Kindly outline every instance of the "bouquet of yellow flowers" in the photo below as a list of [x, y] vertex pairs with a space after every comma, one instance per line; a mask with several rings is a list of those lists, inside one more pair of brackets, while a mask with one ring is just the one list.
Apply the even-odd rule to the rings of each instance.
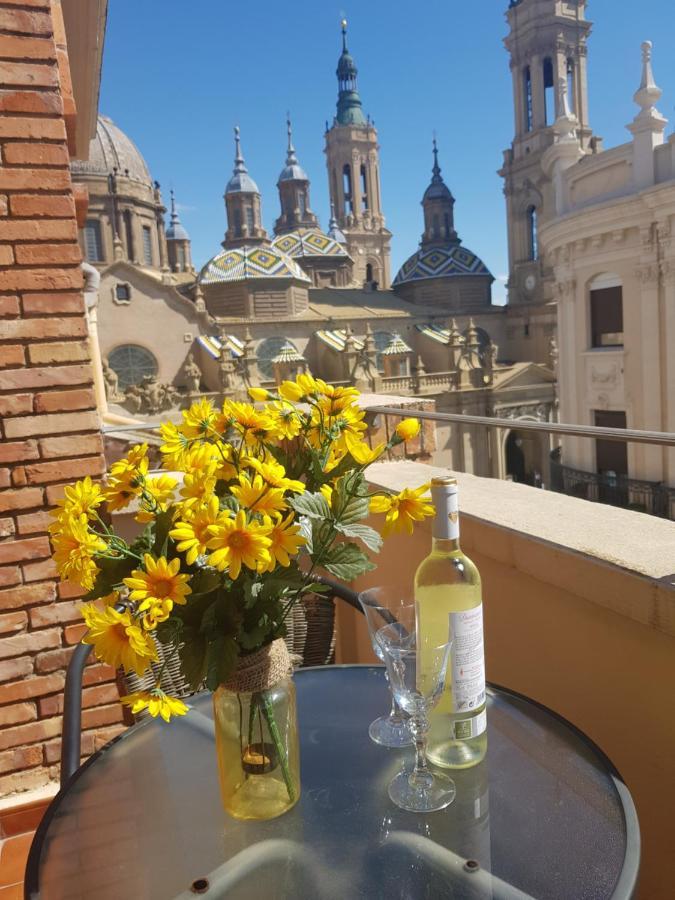
[[[141, 675], [159, 658], [154, 637], [179, 657], [184, 678], [194, 690], [204, 683], [213, 691], [230, 677], [240, 658], [285, 635], [285, 622], [294, 604], [307, 593], [323, 589], [312, 579], [319, 568], [346, 582], [374, 567], [365, 550], [379, 551], [381, 535], [363, 522], [371, 511], [385, 514], [384, 532], [412, 528], [412, 523], [434, 513], [423, 487], [394, 496], [368, 493], [364, 471], [388, 449], [417, 435], [420, 423], [413, 419], [402, 420], [389, 442], [371, 449], [365, 440], [366, 425], [355, 388], [332, 386], [306, 373], [272, 391], [250, 388], [251, 399], [262, 406], [226, 400], [221, 410], [203, 398], [182, 413], [183, 422], [161, 425], [164, 473], [150, 473], [146, 444], [137, 446], [113, 465], [103, 485], [87, 478], [67, 488], [50, 527], [58, 573], [88, 591], [82, 613], [88, 629], [83, 641], [93, 645], [98, 659]], [[156, 688], [122, 698], [136, 713], [146, 707], [153, 716], [186, 713], [186, 704], [160, 690], [161, 671]], [[136, 518], [145, 528], [131, 545], [114, 532], [110, 514], [126, 508], [134, 499], [138, 506]], [[169, 473], [183, 473], [182, 480]]]

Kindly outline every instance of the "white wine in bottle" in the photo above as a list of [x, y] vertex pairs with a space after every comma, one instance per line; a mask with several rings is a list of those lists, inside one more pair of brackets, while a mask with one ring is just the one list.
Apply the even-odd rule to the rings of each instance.
[[477, 567], [460, 549], [457, 481], [450, 477], [432, 478], [431, 491], [435, 512], [431, 553], [423, 560], [416, 572], [414, 589], [420, 634], [426, 642], [437, 646], [452, 639], [451, 655], [446, 676], [446, 688], [438, 704], [431, 712], [427, 754], [434, 764], [447, 768], [466, 768], [477, 764], [485, 757], [487, 746], [487, 732], [481, 582]]

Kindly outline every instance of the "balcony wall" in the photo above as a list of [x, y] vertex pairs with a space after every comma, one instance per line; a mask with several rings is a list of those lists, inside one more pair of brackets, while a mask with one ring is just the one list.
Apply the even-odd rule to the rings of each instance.
[[[512, 483], [458, 474], [463, 547], [479, 566], [484, 585], [487, 679], [526, 694], [564, 716], [588, 734], [610, 757], [626, 781], [636, 803], [642, 831], [641, 897], [656, 900], [671, 898], [675, 873], [670, 834], [675, 785], [675, 721], [673, 695], [675, 680], [675, 524], [639, 513], [617, 509]], [[359, 588], [379, 582], [407, 585], [430, 544], [429, 524], [417, 528], [413, 536], [391, 536], [385, 544], [376, 571], [358, 581]], [[364, 662], [374, 659], [362, 617], [339, 604], [337, 662]], [[374, 485], [395, 489], [422, 484], [437, 470], [425, 465], [402, 462], [377, 464], [369, 470]]]

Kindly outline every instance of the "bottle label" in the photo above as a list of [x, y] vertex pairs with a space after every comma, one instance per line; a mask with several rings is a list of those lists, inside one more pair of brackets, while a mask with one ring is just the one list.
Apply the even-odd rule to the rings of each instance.
[[450, 628], [452, 636], [451, 658], [453, 713], [473, 712], [485, 703], [485, 681], [482, 604], [465, 611], [450, 613]]
[[438, 485], [432, 484], [431, 489], [432, 501], [436, 510], [432, 530], [433, 538], [444, 540], [459, 540], [459, 533], [458, 493], [456, 484], [449, 485], [443, 484]]
[[455, 720], [452, 724], [453, 737], [457, 740], [467, 740], [479, 736], [486, 730], [487, 724], [487, 718], [485, 710], [484, 710], [476, 716], [468, 719], [463, 719]]

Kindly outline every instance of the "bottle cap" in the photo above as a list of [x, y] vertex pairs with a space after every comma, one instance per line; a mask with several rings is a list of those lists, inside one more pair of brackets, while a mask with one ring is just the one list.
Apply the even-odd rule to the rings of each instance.
[[457, 486], [457, 481], [454, 477], [450, 476], [437, 476], [431, 478], [431, 486]]

